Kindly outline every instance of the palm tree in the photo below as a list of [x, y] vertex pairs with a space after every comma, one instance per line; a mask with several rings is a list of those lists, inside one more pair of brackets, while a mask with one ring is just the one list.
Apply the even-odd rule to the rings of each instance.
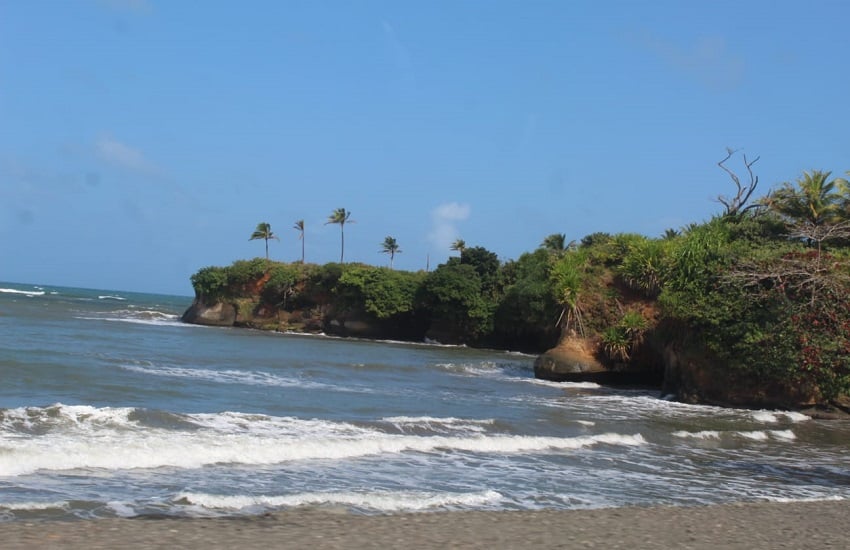
[[561, 233], [553, 234], [546, 237], [541, 243], [541, 247], [547, 250], [552, 251], [559, 252], [565, 250], [566, 244], [566, 235]]
[[344, 227], [345, 223], [351, 221], [352, 224], [354, 220], [350, 220], [351, 213], [344, 208], [338, 208], [330, 215], [325, 225], [330, 224], [339, 224], [341, 232], [341, 250], [340, 263], [344, 263]]
[[270, 223], [262, 222], [257, 225], [255, 230], [250, 237], [249, 240], [256, 240], [261, 239], [265, 240], [265, 245], [266, 259], [269, 260], [268, 243], [269, 239], [279, 240], [277, 236], [272, 232]]
[[464, 240], [459, 238], [454, 241], [450, 247], [450, 250], [459, 252], [462, 256], [464, 250], [467, 248]]
[[847, 194], [848, 182], [842, 178], [837, 178], [829, 181], [831, 173], [817, 170], [809, 172], [804, 172], [802, 177], [798, 178], [794, 184], [786, 182], [778, 189], [766, 197], [764, 201], [768, 207], [791, 220], [817, 226], [827, 223], [839, 221], [845, 195]]
[[381, 253], [390, 254], [390, 268], [393, 269], [393, 265], [394, 255], [397, 253], [402, 253], [396, 240], [396, 239], [390, 236], [387, 236], [382, 244], [382, 248]]
[[305, 247], [304, 228], [305, 230], [304, 219], [295, 222], [293, 228], [299, 231], [299, 238], [302, 244], [302, 254], [301, 261], [303, 265], [305, 262]]
[[662, 235], [662, 240], [671, 240], [679, 236], [680, 234], [681, 233], [677, 230], [672, 228], [667, 228]]

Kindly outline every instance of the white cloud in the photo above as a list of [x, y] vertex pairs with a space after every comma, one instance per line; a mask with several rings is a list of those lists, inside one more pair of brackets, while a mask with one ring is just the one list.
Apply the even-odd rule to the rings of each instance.
[[432, 229], [428, 236], [428, 241], [437, 249], [441, 251], [448, 251], [451, 245], [459, 236], [459, 231], [456, 223], [464, 221], [470, 217], [471, 209], [469, 205], [452, 202], [442, 204], [438, 206], [431, 212], [432, 222]]
[[646, 33], [640, 38], [643, 45], [673, 67], [695, 79], [712, 89], [724, 91], [737, 88], [744, 79], [746, 67], [744, 60], [740, 56], [729, 50], [725, 38], [718, 36], [699, 37], [689, 46], [682, 46], [671, 43], [651, 34]]
[[128, 169], [140, 171], [148, 171], [152, 169], [152, 165], [147, 161], [143, 153], [139, 150], [118, 141], [110, 137], [105, 137], [98, 140], [95, 145], [96, 152], [99, 157], [104, 160], [111, 163]]

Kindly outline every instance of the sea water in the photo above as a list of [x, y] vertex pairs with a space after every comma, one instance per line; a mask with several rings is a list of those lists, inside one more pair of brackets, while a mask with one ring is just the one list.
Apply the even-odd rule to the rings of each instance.
[[124, 292], [0, 283], [0, 521], [145, 515], [204, 516], [251, 514], [303, 506], [343, 508], [358, 513], [590, 508], [638, 505], [696, 505], [737, 501], [850, 499], [850, 469], [847, 458], [850, 428], [847, 422], [813, 420], [794, 412], [741, 410], [681, 404], [661, 399], [657, 391], [612, 389], [590, 384], [551, 383], [533, 379], [533, 357], [515, 353], [415, 343], [379, 342], [188, 325], [178, 320], [191, 298]]

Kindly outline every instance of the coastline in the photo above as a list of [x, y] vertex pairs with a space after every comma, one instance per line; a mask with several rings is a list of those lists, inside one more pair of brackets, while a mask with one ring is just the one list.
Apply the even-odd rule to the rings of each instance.
[[215, 549], [220, 548], [395, 548], [405, 546], [420, 548], [587, 548], [601, 546], [608, 548], [689, 548], [693, 549], [844, 548], [849, 544], [844, 522], [850, 513], [850, 500], [800, 502], [751, 502], [692, 507], [628, 507], [585, 510], [494, 511], [444, 512], [366, 516], [325, 509], [296, 509], [258, 516], [208, 519], [150, 518], [16, 522], [0, 523], [0, 539], [6, 549], [41, 548], [81, 549], [166, 547]]

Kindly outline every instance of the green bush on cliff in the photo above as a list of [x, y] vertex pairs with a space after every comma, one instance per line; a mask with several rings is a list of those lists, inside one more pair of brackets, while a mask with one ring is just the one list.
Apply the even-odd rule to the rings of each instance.
[[199, 271], [192, 275], [190, 279], [196, 295], [200, 298], [211, 301], [218, 299], [224, 295], [228, 286], [228, 272], [227, 268], [215, 266], [209, 266], [200, 269]]
[[441, 265], [425, 278], [417, 294], [417, 307], [426, 311], [435, 323], [454, 334], [460, 341], [472, 341], [489, 333], [492, 329], [493, 315], [495, 304], [485, 299], [482, 293], [482, 284], [479, 274], [472, 265], [453, 262]]
[[501, 282], [505, 285], [504, 294], [497, 306], [494, 317], [493, 338], [505, 345], [514, 348], [546, 349], [555, 346], [559, 332], [556, 322], [560, 309], [554, 298], [549, 277], [553, 257], [550, 252], [544, 249], [539, 249], [534, 252], [521, 255], [517, 261], [507, 263], [503, 268]]
[[233, 262], [227, 269], [229, 286], [233, 287], [237, 287], [245, 285], [260, 279], [270, 267], [269, 261], [264, 258], [255, 258], [251, 260], [238, 260]]
[[760, 379], [817, 387], [825, 398], [830, 398], [850, 390], [850, 315], [847, 298], [850, 293], [850, 280], [845, 262], [828, 259], [802, 242], [779, 238], [770, 219], [745, 218], [738, 220], [716, 218], [704, 224], [692, 227], [680, 238], [674, 251], [674, 267], [659, 300], [667, 325], [685, 328], [689, 341], [681, 344], [709, 350], [718, 362], [727, 368]]
[[419, 273], [392, 270], [381, 267], [375, 267], [359, 264], [350, 264], [345, 267], [335, 287], [335, 293], [338, 299], [338, 306], [349, 309], [361, 310], [379, 319], [384, 320], [398, 315], [412, 312], [414, 308], [414, 297], [424, 275]]
[[293, 264], [273, 263], [269, 269], [268, 273], [269, 277], [262, 291], [262, 297], [264, 302], [270, 305], [286, 309], [296, 294], [298, 283], [304, 278], [304, 273], [303, 264]]

